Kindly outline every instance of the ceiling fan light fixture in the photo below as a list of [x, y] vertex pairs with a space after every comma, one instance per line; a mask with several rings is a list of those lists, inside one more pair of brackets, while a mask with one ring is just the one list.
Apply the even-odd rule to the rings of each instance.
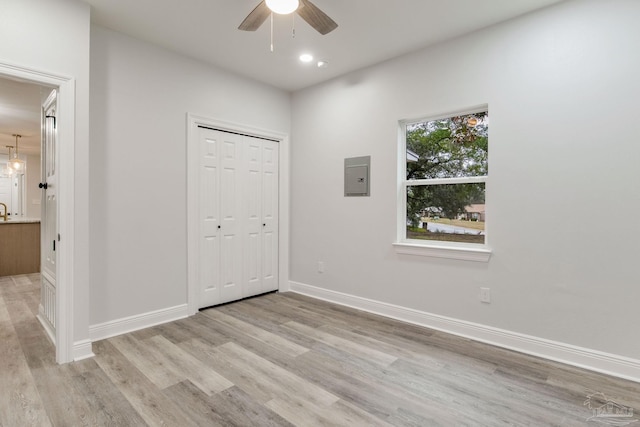
[[265, 0], [266, 4], [271, 11], [275, 13], [284, 15], [289, 14], [297, 10], [299, 6], [299, 0]]

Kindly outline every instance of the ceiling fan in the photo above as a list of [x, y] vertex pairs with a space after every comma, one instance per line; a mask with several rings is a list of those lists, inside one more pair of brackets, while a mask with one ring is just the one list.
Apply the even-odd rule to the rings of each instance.
[[237, 29], [247, 31], [256, 31], [273, 12], [281, 14], [287, 14], [295, 12], [312, 27], [321, 34], [325, 35], [337, 28], [338, 24], [316, 6], [310, 0], [262, 0], [244, 20]]

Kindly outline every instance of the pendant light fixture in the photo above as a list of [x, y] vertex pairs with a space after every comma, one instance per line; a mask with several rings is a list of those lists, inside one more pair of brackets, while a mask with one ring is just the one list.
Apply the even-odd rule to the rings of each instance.
[[15, 150], [13, 158], [10, 158], [9, 162], [8, 163], [9, 168], [10, 168], [17, 172], [23, 172], [25, 169], [25, 162], [18, 157], [18, 139], [21, 138], [21, 135], [15, 134], [12, 135], [17, 138], [16, 139]]
[[[13, 175], [14, 171], [9, 165], [9, 161], [8, 161], [5, 167], [3, 167], [0, 173], [0, 175], [7, 176], [9, 176]], [[11, 160], [12, 156], [12, 152], [10, 151], [15, 147], [7, 145], [6, 147], [9, 151], [8, 155], [8, 159]]]
[[299, 6], [299, 0], [266, 0], [266, 4], [271, 11], [278, 14], [289, 14], [297, 10]]

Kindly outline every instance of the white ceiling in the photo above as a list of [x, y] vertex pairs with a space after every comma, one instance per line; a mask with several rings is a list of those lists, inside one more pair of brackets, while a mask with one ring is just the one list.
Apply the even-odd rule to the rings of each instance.
[[0, 78], [0, 153], [8, 154], [7, 145], [15, 146], [16, 139], [12, 134], [18, 134], [22, 136], [18, 141], [20, 154], [36, 154], [40, 152], [41, 110], [41, 102], [51, 90], [38, 85]]
[[[354, 70], [375, 64], [518, 16], [564, 0], [311, 0], [316, 5], [336, 21], [340, 27], [323, 37], [298, 17], [274, 15], [274, 53], [270, 52], [270, 27], [268, 19], [257, 32], [238, 31], [237, 26], [261, 0], [84, 0], [92, 6], [92, 22], [100, 25], [164, 47], [173, 51], [292, 92], [319, 83]], [[15, 139], [11, 135], [17, 133], [24, 135], [20, 142], [21, 153], [39, 152], [40, 104], [45, 88], [0, 78], [0, 153], [7, 153], [5, 145], [14, 145]], [[301, 64], [297, 58], [304, 51], [329, 62], [329, 68], [320, 69], [313, 64]], [[292, 26], [295, 22], [296, 37], [292, 39]]]
[[[296, 38], [292, 39], [292, 16], [275, 15], [274, 24], [275, 52], [270, 52], [270, 27], [268, 19], [255, 33], [237, 30], [238, 26], [261, 0], [83, 0], [92, 5], [92, 21], [97, 24], [138, 38], [248, 77], [291, 91], [310, 86], [351, 71], [378, 63], [441, 41], [459, 36], [561, 1], [560, 0], [312, 0], [314, 4], [338, 23], [339, 28], [322, 37], [299, 17], [295, 18]], [[302, 52], [310, 52], [318, 59], [329, 61], [329, 68], [319, 69], [313, 64], [302, 65], [297, 59]]]

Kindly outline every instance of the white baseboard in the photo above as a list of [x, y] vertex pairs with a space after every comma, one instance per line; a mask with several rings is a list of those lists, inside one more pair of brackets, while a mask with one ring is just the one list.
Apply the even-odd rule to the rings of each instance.
[[410, 323], [512, 350], [633, 381], [640, 382], [640, 360], [580, 347], [470, 322], [428, 313], [399, 306], [290, 281], [289, 287], [290, 291]]
[[142, 329], [188, 317], [188, 307], [186, 303], [178, 306], [163, 309], [128, 317], [90, 326], [89, 331], [90, 340], [95, 341], [104, 339]]
[[95, 355], [92, 351], [92, 340], [81, 340], [83, 341], [78, 341], [74, 343], [73, 350], [73, 361], [78, 361], [89, 358], [93, 357]]

